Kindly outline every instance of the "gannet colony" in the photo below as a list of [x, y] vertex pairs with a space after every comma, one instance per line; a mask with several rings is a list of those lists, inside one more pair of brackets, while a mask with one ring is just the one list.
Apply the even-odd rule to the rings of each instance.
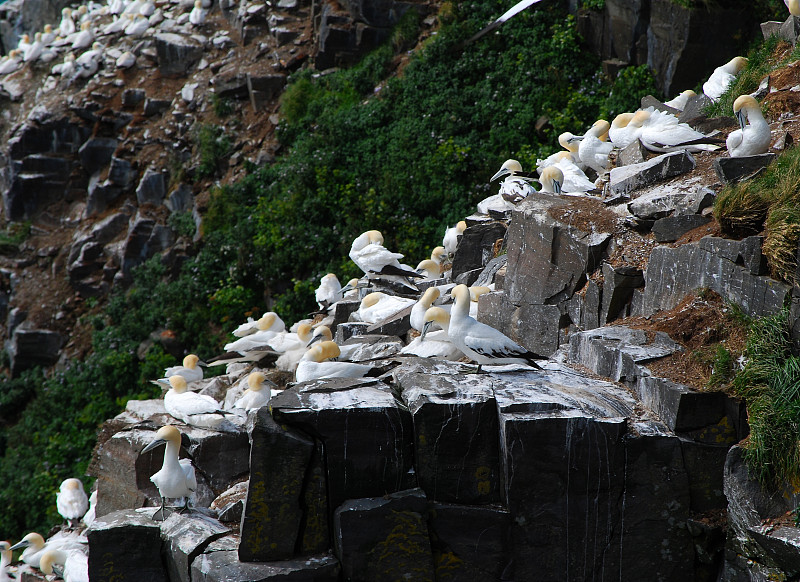
[[[498, 189], [478, 204], [474, 214], [446, 229], [431, 256], [409, 259], [385, 246], [384, 234], [372, 229], [353, 239], [349, 257], [364, 275], [343, 285], [334, 272], [322, 277], [315, 294], [319, 312], [302, 321], [285, 321], [273, 310], [233, 325], [223, 354], [191, 354], [153, 380], [165, 388], [161, 401], [133, 401], [113, 423], [116, 431], [95, 450], [96, 486], [89, 496], [78, 478], [64, 480], [54, 501], [65, 524], [45, 538], [40, 531], [0, 544], [0, 580], [14, 579], [224, 581], [543, 580], [740, 580], [795, 579], [800, 561], [797, 530], [761, 526], [769, 511], [798, 504], [796, 492], [766, 502], [746, 472], [737, 443], [748, 433], [742, 404], [720, 393], [700, 392], [650, 373], [650, 362], [681, 349], [668, 335], [606, 324], [619, 317], [669, 310], [696, 287], [708, 287], [756, 315], [774, 313], [793, 292], [751, 261], [754, 242], [707, 237], [683, 246], [655, 246], [646, 271], [603, 264], [601, 286], [588, 277], [619, 242], [625, 218], [669, 244], [707, 221], [713, 190], [684, 177], [702, 160], [727, 160], [719, 175], [772, 162], [778, 130], [763, 117], [759, 94], [738, 96], [730, 113], [738, 125], [705, 130], [700, 107], [719, 98], [748, 62], [738, 56], [712, 72], [699, 96], [687, 89], [665, 104], [651, 98], [640, 110], [597, 121], [583, 135], [565, 133], [557, 140], [562, 149], [527, 170], [511, 158], [489, 179]], [[136, 39], [160, 34], [175, 50], [199, 39], [224, 46], [226, 33], [205, 28], [214, 9], [210, 1], [115, 0], [63, 9], [61, 22], [25, 34], [0, 62], [0, 86], [14, 91], [14, 75], [31, 66], [49, 67], [43, 88], [86, 83], [111, 67], [139, 67]], [[571, 224], [548, 211], [565, 203], [584, 203], [619, 220], [617, 233]], [[723, 531], [704, 517], [729, 507], [727, 552]], [[193, 88], [180, 92], [190, 102]], [[798, 2], [786, 3], [793, 16]]]

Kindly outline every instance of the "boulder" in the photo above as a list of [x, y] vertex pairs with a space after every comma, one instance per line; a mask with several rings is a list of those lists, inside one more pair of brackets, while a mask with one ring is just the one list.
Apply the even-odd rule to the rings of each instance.
[[126, 88], [122, 94], [122, 107], [134, 108], [144, 101], [146, 97], [146, 93], [143, 89], [135, 88]]
[[15, 160], [21, 159], [31, 154], [49, 153], [62, 155], [77, 153], [81, 146], [91, 134], [91, 128], [75, 122], [67, 117], [58, 119], [39, 124], [25, 123], [16, 129], [8, 141], [8, 155]]
[[[651, 253], [645, 276], [645, 288], [641, 315], [649, 315], [658, 310], [669, 310], [676, 306], [685, 296], [699, 288], [710, 288], [727, 300], [739, 304], [746, 314], [755, 317], [773, 314], [779, 312], [791, 288], [786, 284], [762, 275], [753, 275], [750, 271], [760, 269], [761, 261], [760, 248], [755, 252], [755, 242], [751, 239], [747, 244], [721, 240], [715, 237], [706, 237], [697, 242], [683, 245], [676, 248], [656, 247]], [[750, 267], [741, 266], [744, 261], [743, 255], [750, 257]]]
[[603, 279], [602, 301], [600, 315], [600, 322], [605, 323], [612, 321], [619, 316], [625, 307], [630, 303], [634, 289], [644, 286], [644, 279], [642, 271], [634, 267], [614, 267], [608, 263], [603, 263], [602, 269]]
[[180, 183], [169, 195], [165, 203], [167, 207], [171, 212], [176, 213], [190, 212], [193, 208], [194, 204], [194, 198], [192, 189], [188, 184]]
[[497, 221], [467, 227], [461, 236], [460, 241], [453, 259], [451, 277], [454, 281], [463, 273], [478, 269], [483, 269], [494, 257], [493, 249], [497, 240], [504, 238], [507, 230], [505, 224]]
[[170, 582], [191, 582], [191, 575], [190, 571], [193, 560], [213, 541], [226, 535], [230, 530], [218, 521], [199, 513], [194, 512], [183, 515], [176, 512], [169, 515], [161, 526], [161, 536], [164, 543], [164, 555]]
[[26, 329], [22, 326], [17, 326], [10, 338], [6, 343], [6, 349], [11, 361], [11, 370], [12, 376], [16, 376], [23, 371], [38, 366], [49, 367], [58, 361], [64, 341], [62, 335], [54, 331], [39, 329]]
[[674, 242], [687, 233], [710, 222], [711, 217], [697, 214], [689, 214], [662, 218], [656, 220], [651, 229], [657, 242]]
[[118, 141], [114, 138], [96, 137], [92, 137], [85, 142], [79, 149], [79, 154], [82, 165], [90, 175], [108, 166], [118, 145]]
[[696, 164], [692, 155], [686, 151], [680, 151], [660, 155], [644, 162], [621, 167], [611, 168], [609, 184], [611, 191], [617, 194], [624, 194], [690, 171], [694, 169]]
[[241, 541], [238, 552], [239, 561], [248, 562], [286, 560], [293, 557], [303, 521], [302, 500], [306, 470], [315, 447], [313, 439], [296, 430], [282, 428], [273, 420], [267, 407], [258, 410], [251, 430], [250, 469], [250, 478], [241, 527]]
[[767, 152], [759, 155], [739, 157], [720, 157], [714, 160], [713, 165], [717, 175], [721, 181], [728, 183], [735, 182], [753, 177], [772, 163], [777, 156], [776, 154]]
[[567, 313], [573, 324], [580, 330], [589, 330], [594, 329], [600, 326], [601, 291], [597, 284], [593, 281], [589, 280], [583, 289], [573, 295], [566, 304]]
[[203, 46], [194, 39], [171, 33], [161, 33], [155, 35], [156, 47], [158, 64], [161, 74], [168, 77], [185, 75], [194, 64], [201, 59], [204, 53]]
[[417, 484], [413, 470], [413, 424], [409, 411], [395, 399], [389, 386], [374, 379], [355, 379], [335, 378], [297, 384], [271, 399], [270, 403], [275, 419], [278, 423], [302, 430], [324, 441], [328, 501], [331, 507], [336, 507], [348, 499], [378, 496], [410, 488]]
[[286, 76], [281, 74], [259, 75], [247, 74], [247, 88], [251, 104], [254, 111], [260, 111], [273, 102], [277, 96], [281, 94], [286, 84]]
[[519, 344], [536, 353], [544, 355], [550, 355], [558, 349], [561, 339], [560, 331], [562, 315], [559, 307], [555, 305], [522, 304], [518, 307], [509, 302], [507, 293], [502, 291], [488, 293], [479, 297], [477, 320], [499, 330]]
[[138, 582], [145, 580], [156, 582], [167, 582], [169, 578], [161, 557], [161, 544], [160, 523], [152, 519], [155, 509], [125, 509], [98, 516], [86, 532], [89, 543], [89, 579], [94, 580], [118, 580], [122, 582]]
[[638, 139], [619, 151], [617, 159], [617, 166], [628, 166], [643, 163], [646, 159], [648, 155], [648, 151], [644, 147], [640, 140]]
[[169, 100], [146, 98], [144, 104], [143, 111], [143, 115], [147, 117], [155, 115], [159, 115], [169, 110], [171, 103]]
[[341, 569], [337, 560], [334, 556], [326, 554], [283, 561], [275, 561], [267, 563], [241, 563], [235, 550], [205, 552], [196, 558], [192, 564], [192, 581], [198, 582], [339, 582]]
[[166, 193], [166, 187], [163, 173], [150, 168], [148, 168], [142, 177], [136, 190], [137, 201], [140, 206], [146, 204], [160, 205], [164, 200]]
[[640, 195], [634, 200], [627, 204], [628, 211], [641, 221], [653, 221], [673, 215], [687, 215], [698, 214], [704, 209], [712, 205], [715, 197], [714, 192], [706, 188], [700, 188], [684, 189], [679, 186], [675, 188], [655, 188]]
[[798, 35], [800, 35], [800, 17], [790, 15], [781, 25], [778, 31], [778, 37], [795, 45], [797, 42]]
[[428, 582], [434, 579], [434, 567], [427, 521], [427, 501], [423, 492], [417, 489], [392, 493], [383, 497], [348, 500], [334, 512], [334, 537], [337, 555], [341, 563], [344, 578], [352, 582], [390, 582], [399, 579], [416, 582]]
[[401, 391], [402, 397], [412, 415], [414, 424], [417, 480], [429, 499], [445, 502], [475, 505], [500, 502], [501, 472], [497, 435], [498, 431], [496, 403], [491, 386], [477, 382], [474, 376], [436, 374], [437, 363], [423, 361], [417, 365], [423, 368], [429, 367], [429, 371], [411, 370], [404, 366], [394, 370], [393, 374]]

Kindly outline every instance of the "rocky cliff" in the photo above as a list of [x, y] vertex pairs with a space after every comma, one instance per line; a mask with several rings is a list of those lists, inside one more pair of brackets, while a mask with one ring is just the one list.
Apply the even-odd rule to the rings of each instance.
[[[139, 455], [156, 427], [170, 421], [161, 401], [134, 401], [103, 429], [92, 467], [98, 490], [97, 520], [88, 531], [91, 580], [590, 580], [757, 580], [797, 574], [796, 529], [769, 521], [796, 507], [794, 494], [763, 490], [748, 472], [737, 444], [749, 434], [744, 404], [681, 375], [689, 342], [703, 330], [700, 320], [685, 334], [674, 330], [718, 295], [716, 319], [729, 301], [753, 317], [774, 314], [788, 301], [800, 302], [798, 288], [771, 278], [762, 257], [762, 238], [724, 239], [709, 212], [726, 176], [711, 169], [719, 153], [653, 155], [637, 147], [621, 153], [602, 199], [539, 195], [503, 217], [470, 216], [453, 262], [451, 282], [494, 283], [496, 290], [480, 299], [479, 317], [536, 352], [552, 356], [540, 372], [511, 365], [479, 376], [459, 364], [396, 356], [384, 350], [385, 373], [365, 381], [323, 380], [289, 386], [232, 433], [182, 426], [184, 451], [199, 470], [194, 513], [152, 520], [158, 493], [148, 479], [160, 466], [159, 453]], [[113, 286], [125, 286], [133, 267], [158, 254], [168, 266], [178, 264], [191, 247], [168, 217], [187, 214], [201, 228], [208, 185], [214, 180], [233, 180], [244, 173], [244, 162], [270, 163], [276, 99], [288, 73], [312, 58], [320, 68], [347, 63], [382, 40], [407, 3], [309, 5], [283, 1], [276, 6], [221, 6], [210, 14], [214, 26], [198, 31], [183, 29], [136, 41], [121, 40], [117, 50], [131, 49], [139, 64], [129, 72], [114, 69], [110, 50], [102, 72], [78, 90], [29, 66], [1, 83], [8, 98], [3, 196], [6, 219], [34, 221], [33, 233], [17, 254], [4, 258], [6, 335], [13, 371], [82, 356], [89, 347], [80, 320], [89, 298], [104, 298]], [[211, 118], [216, 98], [233, 99], [241, 116], [226, 122], [240, 137], [225, 163], [206, 177], [187, 137], [192, 128]], [[374, 327], [348, 321], [353, 304], [339, 310], [334, 332], [341, 341], [401, 345], [409, 338], [407, 317]], [[226, 391], [240, 389], [247, 367], [203, 383], [202, 390], [222, 400]], [[651, 26], [655, 32], [658, 12], [669, 7], [651, 4]], [[614, 43], [629, 62], [642, 58]], [[798, 132], [789, 121], [779, 132]], [[681, 77], [663, 78], [665, 89]]]

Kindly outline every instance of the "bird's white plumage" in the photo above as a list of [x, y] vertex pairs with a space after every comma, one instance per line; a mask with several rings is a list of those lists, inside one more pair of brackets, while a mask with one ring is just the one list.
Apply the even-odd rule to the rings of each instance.
[[332, 358], [339, 357], [340, 353], [339, 347], [333, 341], [324, 341], [311, 347], [298, 365], [295, 374], [297, 383], [324, 378], [358, 378], [366, 376], [373, 368], [368, 365], [348, 362], [326, 361]]
[[579, 156], [582, 162], [599, 173], [604, 172], [609, 165], [609, 161], [608, 157], [614, 146], [612, 142], [603, 141], [599, 138], [610, 130], [610, 124], [604, 120], [598, 120], [586, 133], [580, 141], [578, 149]]
[[265, 377], [263, 373], [259, 372], [252, 372], [247, 378], [248, 388], [242, 395], [233, 405], [233, 409], [240, 409], [246, 411], [255, 410], [264, 406], [268, 403], [271, 396], [271, 390], [270, 386], [265, 384]]
[[703, 93], [713, 101], [718, 100], [727, 89], [729, 85], [733, 82], [738, 74], [747, 64], [747, 60], [743, 57], [735, 57], [727, 63], [715, 69], [709, 78], [703, 85]]
[[82, 484], [80, 480], [73, 478], [68, 478], [63, 481], [56, 496], [56, 502], [58, 513], [67, 520], [77, 520], [83, 517], [89, 507], [89, 501]]
[[689, 100], [697, 95], [695, 91], [691, 90], [686, 90], [677, 95], [676, 97], [671, 100], [665, 102], [664, 104], [676, 110], [683, 111], [688, 103]]
[[466, 221], [460, 221], [453, 227], [448, 227], [445, 232], [442, 243], [449, 257], [454, 256], [459, 242], [459, 238], [467, 228]]
[[765, 153], [769, 150], [771, 139], [771, 133], [769, 125], [763, 116], [757, 101], [749, 95], [742, 95], [735, 100], [733, 110], [741, 128], [730, 133], [726, 141], [726, 146], [731, 157], [739, 157], [757, 155]]
[[411, 267], [398, 263], [404, 255], [390, 251], [383, 246], [383, 235], [378, 231], [373, 230], [360, 234], [352, 243], [349, 256], [354, 263], [370, 278], [377, 278], [396, 282], [405, 286], [416, 289], [409, 281], [409, 277], [416, 278], [420, 276]]
[[320, 285], [315, 291], [315, 298], [320, 308], [325, 308], [338, 301], [342, 298], [341, 291], [342, 286], [336, 275], [332, 273], [328, 273], [320, 279]]
[[185, 380], [182, 376], [176, 375], [169, 378], [169, 383], [171, 387], [164, 396], [164, 406], [167, 412], [176, 419], [181, 420], [187, 424], [203, 428], [218, 428], [226, 418], [218, 402], [209, 396], [188, 391]]
[[388, 318], [416, 302], [412, 299], [404, 298], [391, 295], [381, 292], [374, 292], [369, 294], [362, 299], [360, 307], [356, 313], [360, 321], [374, 324]]
[[158, 430], [153, 441], [143, 449], [143, 453], [163, 444], [166, 444], [162, 466], [160, 470], [151, 476], [150, 480], [155, 484], [161, 497], [173, 499], [189, 497], [197, 487], [197, 483], [194, 468], [188, 459], [179, 459], [181, 438], [178, 429], [173, 426], [167, 425]]
[[188, 354], [183, 360], [181, 365], [169, 367], [165, 369], [164, 377], [168, 378], [174, 375], [180, 375], [184, 377], [187, 382], [195, 382], [203, 379], [203, 370], [200, 366], [200, 361], [198, 356], [194, 354]]

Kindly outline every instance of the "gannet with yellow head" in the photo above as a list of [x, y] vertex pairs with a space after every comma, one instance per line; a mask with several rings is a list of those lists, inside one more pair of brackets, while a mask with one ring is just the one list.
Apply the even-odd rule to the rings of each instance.
[[[162, 445], [166, 445], [162, 467], [159, 471], [152, 475], [150, 479], [157, 487], [161, 500], [161, 519], [165, 519], [166, 499], [184, 498], [185, 502], [181, 512], [189, 509], [189, 496], [198, 488], [194, 469], [189, 459], [179, 459], [179, 454], [181, 443], [181, 435], [177, 427], [166, 425], [157, 431], [154, 440], [142, 449], [142, 455]], [[155, 520], [158, 511], [152, 516]], [[181, 378], [179, 375], [173, 378]]]
[[70, 525], [74, 527], [86, 513], [89, 507], [89, 501], [84, 489], [83, 483], [78, 478], [68, 478], [63, 481], [56, 496], [56, 502], [58, 513], [68, 521]]
[[718, 100], [725, 92], [730, 84], [734, 81], [736, 77], [748, 64], [748, 59], [744, 57], [738, 56], [732, 59], [727, 63], [715, 69], [708, 79], [703, 85], [703, 93], [713, 101]]
[[771, 138], [771, 134], [769, 125], [764, 118], [758, 103], [751, 95], [741, 95], [734, 101], [733, 111], [739, 123], [740, 129], [731, 132], [726, 141], [726, 146], [731, 157], [739, 157], [756, 155], [766, 153], [769, 149]]
[[220, 409], [219, 403], [212, 397], [188, 391], [186, 380], [183, 376], [175, 375], [167, 378], [171, 387], [164, 396], [164, 407], [171, 416], [188, 424], [202, 428], [217, 429], [225, 419], [225, 415], [230, 414]]
[[339, 347], [335, 342], [326, 340], [312, 346], [303, 357], [299, 363], [295, 373], [297, 383], [325, 378], [343, 377], [348, 378], [358, 378], [366, 376], [373, 370], [372, 366], [348, 362], [328, 361], [333, 358], [339, 357], [341, 353]]

